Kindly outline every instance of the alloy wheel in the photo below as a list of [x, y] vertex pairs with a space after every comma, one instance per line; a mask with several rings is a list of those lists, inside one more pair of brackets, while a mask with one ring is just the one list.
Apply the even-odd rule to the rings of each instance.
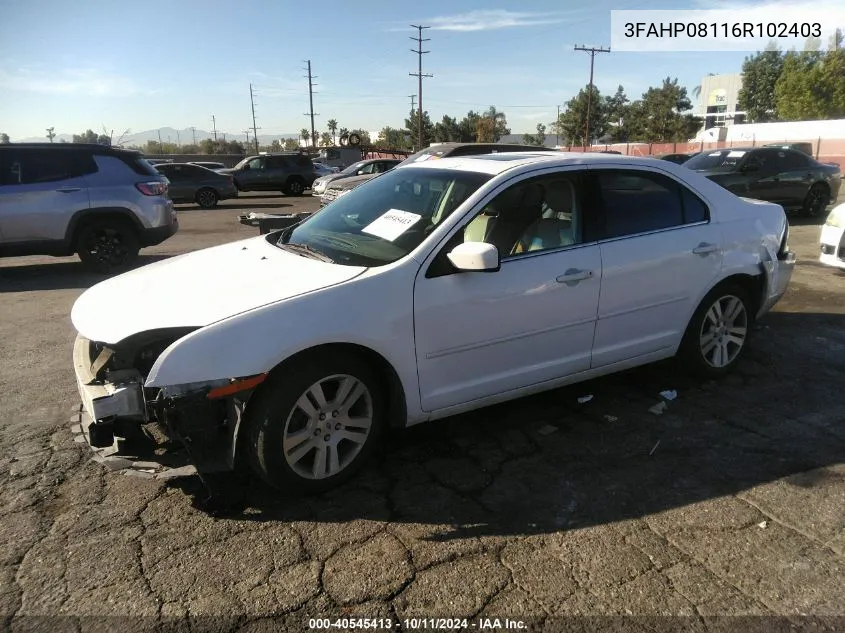
[[311, 385], [297, 400], [286, 421], [282, 440], [284, 457], [289, 467], [298, 475], [306, 479], [324, 479], [338, 474], [353, 462], [369, 438], [374, 412], [372, 395], [365, 384], [354, 376], [342, 374], [326, 377]]
[[96, 261], [111, 266], [120, 266], [128, 259], [129, 252], [124, 243], [123, 237], [119, 230], [108, 228], [101, 228], [91, 233], [85, 245], [86, 251], [93, 256]]
[[739, 355], [745, 344], [748, 333], [748, 315], [745, 305], [741, 299], [733, 295], [726, 295], [717, 299], [706, 312], [702, 325], [699, 337], [699, 347], [704, 360], [713, 368], [724, 368], [731, 364]]

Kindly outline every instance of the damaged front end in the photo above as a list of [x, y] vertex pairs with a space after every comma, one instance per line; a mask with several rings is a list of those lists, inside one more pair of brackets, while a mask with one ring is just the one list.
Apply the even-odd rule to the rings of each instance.
[[78, 389], [82, 403], [74, 418], [74, 429], [80, 442], [84, 441], [95, 450], [96, 459], [113, 469], [146, 474], [153, 477], [169, 477], [198, 472], [212, 472], [233, 469], [235, 465], [237, 437], [244, 408], [254, 388], [263, 381], [264, 375], [158, 387], [145, 387], [146, 379], [159, 356], [171, 345], [198, 328], [171, 328], [134, 335], [114, 345], [92, 341], [80, 335], [75, 341], [73, 357]]

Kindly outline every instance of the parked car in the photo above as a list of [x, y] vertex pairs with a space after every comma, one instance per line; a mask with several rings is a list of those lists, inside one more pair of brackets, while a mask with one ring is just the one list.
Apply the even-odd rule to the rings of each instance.
[[[491, 153], [536, 151], [549, 152], [559, 151], [552, 148], [540, 146], [499, 143], [466, 143], [449, 142], [435, 144], [407, 157], [399, 164], [404, 164], [448, 157], [466, 156]], [[328, 186], [321, 197], [321, 206], [324, 206], [338, 197], [347, 193], [353, 189], [377, 176], [379, 174], [365, 174], [344, 179], [340, 182], [333, 183]]]
[[836, 199], [841, 185], [842, 173], [837, 165], [820, 163], [804, 153], [789, 149], [759, 147], [723, 149], [702, 152], [685, 163], [684, 167], [701, 173], [737, 195], [776, 203], [788, 210], [798, 210], [811, 217], [821, 216], [830, 202]]
[[145, 158], [145, 159], [149, 164], [154, 166], [160, 164], [170, 163], [174, 162], [173, 159], [163, 159], [149, 158]]
[[[405, 427], [678, 355], [684, 368], [708, 378], [721, 377], [740, 364], [756, 319], [771, 309], [787, 289], [796, 259], [787, 247], [788, 223], [780, 205], [740, 199], [693, 170], [644, 158], [533, 152], [493, 154], [405, 163], [361, 186], [299, 224], [260, 236], [187, 254], [96, 285], [78, 298], [70, 314], [77, 333], [73, 362], [85, 411], [82, 427], [94, 446], [112, 446], [116, 428], [124, 436], [144, 421], [161, 420], [193, 446], [220, 440], [230, 468], [243, 458], [267, 482], [287, 491], [316, 492], [350, 478], [372, 453], [386, 427]], [[143, 288], [153, 289], [164, 310], [144, 310]]]
[[220, 173], [232, 175], [236, 187], [241, 191], [281, 191], [287, 195], [298, 196], [303, 194], [305, 190], [310, 187], [317, 176], [313, 163], [306, 155], [294, 152], [284, 153], [265, 154], [246, 157], [233, 168], [220, 170]]
[[764, 145], [763, 147], [772, 147], [784, 149], [791, 149], [802, 152], [812, 157], [813, 155], [813, 147], [811, 142], [799, 142], [797, 143], [783, 143], [779, 144], [777, 143]]
[[820, 263], [845, 270], [845, 202], [833, 208], [827, 217], [821, 231], [820, 242]]
[[319, 177], [314, 183], [312, 187], [312, 195], [319, 196], [323, 194], [330, 183], [356, 176], [369, 175], [374, 175], [385, 172], [399, 164], [402, 161], [398, 159], [369, 159], [357, 162], [342, 170], [335, 173]]
[[126, 269], [136, 258], [140, 248], [159, 244], [178, 231], [178, 220], [168, 193], [168, 181], [145, 160], [140, 152], [99, 145], [66, 143], [0, 144], [0, 256], [39, 255], [67, 256], [76, 253], [87, 267], [98, 272], [109, 273]]
[[192, 161], [188, 163], [190, 164], [204, 167], [207, 169], [215, 170], [227, 168], [225, 164], [217, 162], [199, 161]]
[[[330, 167], [324, 164], [317, 161], [312, 161], [319, 180], [319, 177], [321, 177], [337, 173], [340, 171], [337, 167]], [[312, 188], [313, 190], [313, 183]]]
[[169, 184], [169, 194], [174, 203], [195, 203], [201, 207], [207, 209], [214, 208], [220, 200], [230, 199], [238, 197], [238, 191], [234, 184], [232, 176], [220, 173], [195, 164], [168, 163], [155, 166], [157, 171], [167, 177]]
[[672, 162], [676, 164], [682, 164], [686, 163], [690, 159], [698, 153], [670, 153], [656, 156], [656, 158], [667, 161]]

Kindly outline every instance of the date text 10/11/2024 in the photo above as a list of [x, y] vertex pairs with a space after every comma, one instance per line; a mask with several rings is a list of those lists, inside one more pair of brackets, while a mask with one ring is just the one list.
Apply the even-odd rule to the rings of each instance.
[[484, 617], [471, 620], [466, 618], [417, 618], [413, 617], [394, 620], [389, 618], [313, 618], [308, 620], [308, 628], [312, 630], [340, 630], [344, 631], [363, 630], [389, 630], [401, 627], [402, 630], [430, 630], [434, 631], [455, 630], [527, 630], [527, 624], [520, 620], [514, 620], [507, 618]]

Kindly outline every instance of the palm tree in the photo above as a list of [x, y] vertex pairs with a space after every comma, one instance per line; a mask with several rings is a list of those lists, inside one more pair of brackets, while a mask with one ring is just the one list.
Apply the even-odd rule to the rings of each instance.
[[332, 139], [332, 143], [336, 145], [336, 134], [338, 127], [337, 121], [334, 119], [330, 119], [327, 124], [329, 132], [331, 133]]
[[306, 128], [302, 128], [300, 132], [300, 136], [306, 145], [307, 145], [309, 140], [310, 140], [310, 133]]

